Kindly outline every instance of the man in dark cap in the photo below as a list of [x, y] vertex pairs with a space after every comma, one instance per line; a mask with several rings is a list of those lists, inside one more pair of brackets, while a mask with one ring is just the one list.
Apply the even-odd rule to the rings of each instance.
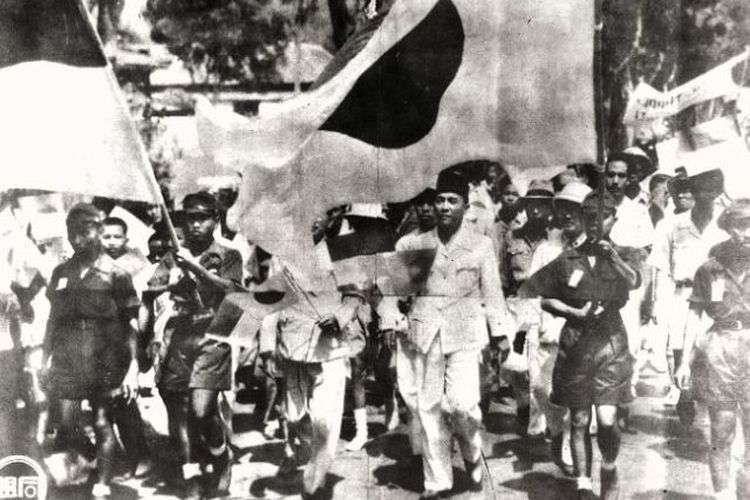
[[[425, 491], [423, 498], [436, 498], [452, 488], [451, 432], [455, 433], [459, 442], [472, 490], [480, 491], [482, 486], [481, 437], [479, 431], [481, 423], [479, 376], [479, 354], [490, 336], [507, 335], [507, 312], [499, 278], [497, 262], [491, 239], [467, 228], [462, 224], [469, 193], [468, 181], [459, 174], [443, 171], [438, 178], [435, 203], [438, 225], [427, 233], [407, 235], [397, 243], [396, 250], [436, 249], [437, 253], [425, 285], [406, 312], [409, 324], [398, 332], [397, 370], [400, 390], [409, 409], [421, 424], [423, 438], [421, 444]], [[444, 400], [453, 426], [449, 427], [443, 414]]]
[[674, 206], [673, 214], [677, 215], [693, 209], [694, 201], [690, 188], [690, 182], [686, 174], [682, 174], [671, 178], [671, 179], [668, 183], [668, 190]]
[[[217, 399], [219, 391], [231, 389], [231, 354], [229, 345], [204, 338], [204, 334], [225, 294], [236, 289], [242, 278], [242, 260], [238, 251], [223, 246], [213, 239], [219, 219], [218, 203], [210, 193], [203, 191], [186, 196], [183, 201], [184, 246], [171, 258], [162, 260], [148, 286], [158, 291], [170, 286], [173, 298], [179, 305], [179, 313], [170, 319], [167, 327], [169, 342], [161, 351], [165, 353], [157, 384], [168, 411], [171, 429], [175, 429], [180, 445], [180, 456], [187, 497], [196, 498], [203, 496], [202, 467], [200, 461], [208, 456], [213, 469], [211, 489], [226, 492], [229, 486], [231, 466], [228, 446], [218, 412]], [[206, 446], [208, 453], [201, 453], [200, 446]], [[180, 271], [173, 271], [175, 262]]]
[[[718, 218], [718, 226], [731, 237], [711, 249], [711, 257], [699, 267], [695, 274], [692, 292], [688, 300], [690, 305], [686, 328], [683, 358], [675, 376], [680, 389], [690, 389], [699, 401], [708, 405], [711, 433], [711, 446], [709, 456], [709, 467], [716, 499], [750, 499], [750, 441], [747, 437], [750, 433], [750, 342], [750, 198], [735, 200]], [[737, 473], [735, 494], [730, 491], [731, 449], [736, 435], [736, 424], [740, 416], [744, 437], [744, 461]], [[704, 315], [714, 321], [706, 333], [704, 326]]]
[[[715, 207], [716, 199], [724, 192], [723, 175], [720, 170], [716, 169], [692, 176], [687, 179], [695, 205], [691, 210], [674, 216], [659, 226], [655, 243], [647, 263], [656, 269], [655, 299], [654, 312], [656, 321], [667, 329], [667, 348], [671, 367], [682, 365], [685, 324], [688, 314], [688, 299], [692, 293], [694, 275], [699, 266], [708, 258], [710, 249], [715, 245], [725, 239], [725, 233], [718, 228]], [[691, 426], [695, 416], [695, 407], [688, 391], [681, 391], [676, 409], [681, 422], [684, 426]]]
[[71, 209], [66, 220], [69, 241], [74, 251], [72, 258], [54, 269], [47, 292], [51, 307], [44, 344], [43, 367], [49, 362], [49, 382], [50, 396], [59, 400], [61, 422], [59, 439], [67, 445], [82, 442], [82, 437], [76, 436], [79, 422], [78, 408], [81, 400], [89, 400], [94, 411], [99, 477], [92, 491], [94, 498], [106, 498], [110, 496], [110, 487], [117, 444], [111, 421], [112, 404], [121, 397], [131, 403], [137, 392], [136, 330], [139, 302], [129, 274], [118, 266], [103, 250], [100, 238], [102, 231], [102, 219], [97, 208], [89, 204], [78, 204]]
[[596, 499], [591, 490], [591, 437], [589, 431], [592, 404], [596, 409], [598, 428], [597, 439], [602, 457], [601, 476], [601, 499], [609, 500], [619, 499], [618, 477], [615, 462], [620, 448], [620, 430], [617, 424], [617, 405], [631, 401], [630, 384], [634, 360], [628, 348], [628, 339], [620, 312], [628, 299], [628, 293], [640, 284], [640, 274], [627, 261], [635, 254], [634, 250], [616, 246], [608, 237], [615, 222], [616, 201], [608, 192], [603, 195], [593, 192], [585, 198], [582, 206], [585, 231], [588, 239], [582, 244], [564, 252], [554, 261], [529, 278], [520, 291], [523, 296], [542, 296], [542, 309], [552, 314], [567, 319], [560, 334], [560, 347], [553, 374], [552, 403], [571, 409], [571, 447], [579, 499]]

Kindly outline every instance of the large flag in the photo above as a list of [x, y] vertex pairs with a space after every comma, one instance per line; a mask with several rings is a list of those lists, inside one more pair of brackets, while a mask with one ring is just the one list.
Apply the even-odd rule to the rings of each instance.
[[205, 100], [199, 100], [197, 109], [200, 145], [220, 162], [238, 169], [245, 178], [238, 201], [229, 217], [248, 237], [270, 251], [300, 265], [299, 255], [311, 255], [310, 227], [315, 216], [334, 205], [355, 202], [381, 202], [406, 200], [434, 183], [438, 171], [465, 160], [491, 159], [515, 167], [512, 172], [525, 172], [527, 168], [596, 160], [592, 63], [594, 34], [593, 4], [588, 0], [492, 0], [399, 0], [376, 26], [345, 45], [310, 91], [292, 99], [261, 108], [258, 116], [250, 119], [214, 108]]
[[79, 0], [11, 0], [0, 2], [0, 132], [2, 138], [0, 190], [11, 188], [29, 188], [106, 196], [114, 198], [158, 202], [160, 195], [144, 149], [87, 13]]

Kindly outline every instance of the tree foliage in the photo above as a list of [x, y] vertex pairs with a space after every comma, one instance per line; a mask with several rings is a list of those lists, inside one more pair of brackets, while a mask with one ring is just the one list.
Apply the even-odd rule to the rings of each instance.
[[171, 52], [181, 57], [194, 72], [195, 80], [250, 80], [273, 81], [275, 77], [273, 69], [276, 60], [294, 34], [295, 27], [304, 23], [308, 17], [318, 9], [317, 0], [149, 0], [147, 14], [154, 26], [154, 37], [167, 44]]
[[602, 31], [602, 80], [604, 104], [607, 115], [605, 122], [608, 130], [607, 145], [612, 149], [623, 148], [625, 140], [621, 119], [630, 93], [638, 82], [643, 81], [660, 90], [670, 89], [692, 79], [740, 52], [750, 43], [750, 1], [741, 0], [602, 0]]

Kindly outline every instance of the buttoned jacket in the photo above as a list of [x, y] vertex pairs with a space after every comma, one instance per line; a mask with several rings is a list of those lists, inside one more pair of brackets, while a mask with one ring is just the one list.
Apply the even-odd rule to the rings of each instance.
[[487, 345], [490, 336], [508, 335], [513, 330], [502, 291], [496, 258], [491, 239], [462, 226], [445, 245], [440, 241], [436, 229], [423, 233], [406, 235], [396, 245], [396, 251], [436, 248], [437, 252], [425, 285], [413, 302], [409, 316], [410, 329], [409, 334], [411, 340], [421, 351], [426, 352], [438, 334], [444, 354], [465, 350], [477, 349]]

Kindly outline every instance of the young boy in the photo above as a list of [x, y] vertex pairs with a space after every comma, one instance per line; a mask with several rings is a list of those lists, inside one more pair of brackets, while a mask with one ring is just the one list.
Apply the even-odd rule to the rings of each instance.
[[[592, 461], [590, 427], [592, 404], [596, 409], [598, 428], [597, 439], [602, 456], [601, 477], [601, 500], [615, 500], [619, 498], [619, 487], [615, 461], [619, 452], [620, 432], [616, 419], [618, 405], [631, 401], [630, 383], [634, 361], [628, 346], [628, 338], [619, 310], [627, 303], [629, 291], [639, 286], [640, 274], [624, 260], [628, 254], [637, 255], [634, 249], [615, 246], [608, 238], [615, 221], [616, 200], [608, 192], [603, 195], [593, 192], [585, 198], [582, 205], [585, 230], [588, 240], [565, 252], [530, 278], [525, 285], [524, 295], [542, 295], [542, 309], [552, 314], [567, 319], [560, 334], [558, 355], [553, 373], [552, 403], [569, 408], [571, 416], [571, 446], [579, 500], [593, 499], [591, 480]], [[601, 234], [598, 227], [601, 221]]]
[[[203, 471], [207, 461], [213, 467], [213, 475], [209, 489], [227, 492], [230, 483], [231, 469], [229, 450], [217, 406], [218, 393], [231, 387], [231, 354], [229, 345], [205, 339], [204, 334], [225, 294], [241, 283], [242, 273], [242, 260], [238, 251], [223, 246], [214, 239], [214, 232], [219, 221], [218, 204], [212, 195], [205, 191], [187, 195], [183, 201], [185, 245], [173, 257], [163, 259], [149, 283], [150, 289], [162, 291], [171, 287], [178, 312], [167, 324], [158, 383], [159, 392], [167, 407], [171, 435], [178, 441], [187, 498], [200, 498], [204, 496]], [[180, 278], [173, 285], [174, 263], [179, 267]]]
[[[718, 226], [730, 235], [730, 239], [713, 247], [709, 259], [700, 266], [695, 274], [692, 293], [688, 299], [690, 306], [685, 332], [684, 354], [675, 376], [680, 389], [692, 389], [696, 398], [708, 406], [711, 432], [711, 450], [709, 456], [709, 465], [716, 499], [750, 499], [750, 393], [750, 285], [750, 199], [737, 199], [722, 213], [717, 222]], [[736, 424], [740, 415], [744, 437], [744, 461], [737, 473], [736, 496], [730, 492], [731, 448], [736, 435]], [[707, 332], [702, 327], [704, 313], [714, 322]]]
[[54, 269], [47, 292], [51, 307], [44, 344], [43, 366], [50, 364], [48, 381], [51, 396], [59, 400], [61, 426], [60, 439], [64, 444], [71, 445], [76, 442], [78, 417], [77, 412], [81, 400], [88, 399], [94, 412], [97, 443], [98, 480], [91, 493], [96, 498], [109, 498], [116, 442], [111, 419], [112, 403], [121, 397], [128, 402], [132, 401], [137, 393], [136, 320], [139, 304], [130, 275], [118, 266], [104, 251], [101, 243], [102, 221], [98, 210], [91, 204], [78, 204], [71, 209], [66, 220], [69, 241], [74, 250], [72, 258]]
[[[102, 229], [101, 240], [103, 249], [115, 262], [118, 266], [129, 273], [139, 296], [145, 286], [145, 281], [143, 273], [148, 263], [137, 250], [128, 247], [128, 226], [122, 219], [115, 217], [107, 217], [102, 223]], [[134, 400], [128, 404], [118, 404], [114, 406], [113, 419], [119, 431], [128, 459], [127, 475], [135, 475], [140, 459], [145, 456], [146, 449], [145, 436], [143, 432], [143, 421], [137, 404]]]

